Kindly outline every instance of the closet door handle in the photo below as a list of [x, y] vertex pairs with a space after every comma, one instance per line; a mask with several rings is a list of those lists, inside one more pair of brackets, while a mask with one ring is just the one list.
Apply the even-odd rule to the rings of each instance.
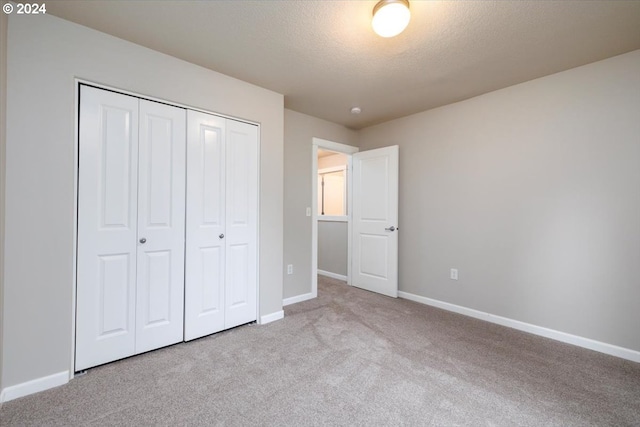
[[388, 228], [385, 228], [386, 231], [390, 231], [392, 232], [396, 230], [395, 226], [392, 226]]
[[220, 234], [219, 237], [221, 239], [223, 239], [225, 237], [224, 234]]
[[142, 238], [138, 241], [142, 244], [145, 244], [147, 240], [146, 238]]

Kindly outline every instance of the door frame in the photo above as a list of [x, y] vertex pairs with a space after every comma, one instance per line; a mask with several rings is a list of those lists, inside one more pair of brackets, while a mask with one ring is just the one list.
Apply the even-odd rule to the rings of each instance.
[[318, 149], [324, 149], [340, 153], [347, 155], [347, 230], [347, 283], [351, 285], [351, 242], [352, 238], [351, 234], [352, 202], [352, 162], [351, 155], [360, 151], [358, 147], [348, 145], [319, 138], [312, 137], [312, 166], [311, 170], [312, 176], [311, 191], [312, 189], [311, 208], [312, 227], [311, 250], [311, 298], [316, 298], [318, 282], [317, 278], [318, 270], [318, 208], [317, 204], [318, 166]]
[[260, 208], [261, 196], [260, 192], [261, 162], [261, 127], [260, 123], [216, 112], [206, 110], [188, 105], [114, 87], [83, 78], [74, 77], [74, 135], [73, 198], [73, 234], [72, 261], [71, 314], [71, 334], [69, 380], [72, 380], [75, 376], [76, 326], [77, 261], [78, 225], [78, 200], [79, 194], [78, 190], [79, 176], [79, 137], [80, 87], [84, 85], [135, 97], [146, 100], [213, 115], [250, 124], [257, 126], [258, 136], [258, 169], [257, 173], [258, 179], [258, 191], [257, 204], [258, 208], [256, 230], [257, 245], [256, 262], [257, 285], [256, 296], [256, 322], [260, 323], [261, 316], [260, 309], [260, 225], [261, 213]]

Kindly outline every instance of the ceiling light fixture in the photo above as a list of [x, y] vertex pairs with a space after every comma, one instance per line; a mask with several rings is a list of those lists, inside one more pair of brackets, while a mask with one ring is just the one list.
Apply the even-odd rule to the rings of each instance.
[[351, 113], [352, 114], [357, 115], [361, 113], [362, 112], [361, 108], [356, 106], [357, 107], [352, 107], [350, 111]]
[[401, 33], [407, 26], [410, 20], [409, 0], [381, 0], [374, 6], [373, 13], [372, 26], [375, 32], [382, 37], [393, 37]]

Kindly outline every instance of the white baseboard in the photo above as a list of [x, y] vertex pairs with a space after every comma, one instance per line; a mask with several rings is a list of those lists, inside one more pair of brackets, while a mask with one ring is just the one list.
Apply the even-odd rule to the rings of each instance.
[[68, 382], [70, 377], [69, 370], [61, 372], [12, 386], [4, 388], [0, 394], [0, 402], [6, 402], [25, 396], [69, 383]]
[[405, 292], [399, 290], [398, 295], [399, 297], [471, 317], [497, 324], [551, 339], [629, 360], [635, 362], [640, 363], [640, 352], [635, 350], [625, 348], [602, 342], [543, 327], [496, 315], [441, 301]]
[[315, 298], [316, 296], [313, 292], [283, 299], [283, 306], [285, 306], [296, 303], [304, 301]]
[[282, 310], [266, 315], [260, 317], [260, 324], [262, 325], [270, 323], [284, 318], [284, 312], [285, 311]]
[[328, 277], [340, 280], [347, 281], [347, 276], [322, 270], [318, 269], [317, 272], [319, 274]]

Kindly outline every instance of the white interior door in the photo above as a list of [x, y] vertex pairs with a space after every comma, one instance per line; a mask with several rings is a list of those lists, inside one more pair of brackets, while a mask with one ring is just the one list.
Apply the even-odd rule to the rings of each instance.
[[258, 186], [258, 139], [257, 126], [233, 120], [227, 120], [226, 167], [226, 239], [225, 310], [225, 329], [253, 321], [257, 319], [257, 238]]
[[371, 291], [397, 298], [398, 288], [398, 195], [399, 149], [397, 145], [353, 154], [353, 217], [352, 285]]
[[140, 99], [139, 111], [140, 115], [138, 180], [137, 288], [136, 307], [136, 337], [135, 352], [139, 353], [183, 341], [184, 283], [185, 195], [186, 116], [185, 109]]
[[225, 258], [225, 187], [226, 183], [225, 164], [225, 131], [226, 119], [219, 117], [189, 110], [188, 114], [187, 171], [186, 264], [185, 289], [185, 340], [193, 339], [223, 330], [225, 321], [224, 304]]
[[138, 146], [138, 98], [83, 86], [81, 90], [80, 101], [78, 208], [76, 350], [76, 371], [135, 354], [136, 250]]

